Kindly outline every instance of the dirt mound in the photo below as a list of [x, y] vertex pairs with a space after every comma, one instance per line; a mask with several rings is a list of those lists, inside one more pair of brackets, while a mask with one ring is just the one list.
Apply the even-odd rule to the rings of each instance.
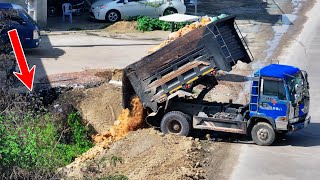
[[138, 23], [135, 21], [120, 21], [116, 23], [115, 23], [112, 25], [108, 26], [105, 30], [109, 32], [118, 33], [131, 33], [140, 32], [137, 29]]
[[54, 104], [54, 106], [58, 107], [64, 104], [68, 104], [69, 103], [73, 105], [77, 110], [79, 110], [85, 123], [87, 123], [95, 129], [98, 133], [102, 133], [109, 129], [113, 124], [116, 119], [120, 114], [122, 109], [121, 88], [112, 85], [108, 83], [105, 83], [100, 86], [86, 89], [74, 89], [67, 92], [61, 95], [58, 100]]
[[[171, 135], [165, 135], [153, 129], [142, 129], [129, 133], [127, 136], [113, 144], [109, 149], [105, 149], [98, 155], [91, 160], [88, 160], [80, 164], [71, 164], [64, 169], [65, 176], [69, 178], [85, 179], [106, 177], [109, 175], [121, 174], [126, 176], [130, 179], [202, 179], [204, 171], [199, 160], [202, 148], [201, 143], [191, 138]], [[115, 156], [122, 161], [115, 164], [111, 163]]]
[[154, 52], [160, 49], [168, 44], [173, 41], [196, 29], [200, 28], [205, 26], [211, 22], [211, 19], [208, 17], [202, 17], [201, 21], [199, 22], [195, 22], [182, 28], [175, 32], [171, 32], [173, 33], [169, 34], [168, 39], [164, 41], [160, 44], [156, 46], [151, 48], [148, 52], [149, 54]]
[[204, 100], [211, 102], [213, 101], [222, 102], [229, 102], [229, 100], [233, 100], [231, 101], [235, 103], [245, 104], [249, 103], [251, 81], [250, 79], [250, 75], [252, 72], [252, 70], [249, 64], [238, 62], [233, 68], [233, 70], [229, 72], [218, 71], [215, 77], [218, 83], [213, 89], [208, 92], [204, 98]]

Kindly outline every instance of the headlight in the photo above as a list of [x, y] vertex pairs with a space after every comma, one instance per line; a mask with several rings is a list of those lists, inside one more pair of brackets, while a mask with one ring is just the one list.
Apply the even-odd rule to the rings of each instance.
[[300, 119], [298, 118], [294, 118], [289, 120], [290, 123], [294, 123], [298, 121]]
[[105, 5], [101, 5], [100, 4], [99, 9], [103, 9], [108, 7]]
[[39, 33], [37, 30], [34, 30], [33, 33], [33, 39], [35, 40], [40, 38]]

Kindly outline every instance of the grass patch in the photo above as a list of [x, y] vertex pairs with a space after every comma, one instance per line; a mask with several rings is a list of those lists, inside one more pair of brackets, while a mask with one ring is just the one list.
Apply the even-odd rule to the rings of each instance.
[[79, 113], [71, 113], [65, 125], [57, 124], [51, 119], [49, 115], [34, 117], [28, 114], [27, 114], [22, 117], [18, 117], [14, 115], [6, 116], [0, 116], [0, 162], [2, 171], [9, 171], [16, 167], [32, 171], [53, 172], [58, 168], [66, 165], [70, 163], [78, 156], [86, 151], [93, 146], [93, 145], [88, 136], [87, 130], [81, 123], [80, 117]]

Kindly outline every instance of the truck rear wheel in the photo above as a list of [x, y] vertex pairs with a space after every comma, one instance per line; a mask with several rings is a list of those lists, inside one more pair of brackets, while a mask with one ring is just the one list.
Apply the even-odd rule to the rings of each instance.
[[187, 136], [189, 133], [191, 129], [191, 125], [190, 124], [191, 120], [189, 116], [181, 112], [177, 111], [172, 111], [168, 113], [162, 118], [160, 128], [163, 133], [169, 133], [183, 136]]
[[275, 138], [275, 132], [273, 128], [269, 123], [263, 122], [258, 122], [258, 123], [254, 125], [252, 129], [251, 134], [253, 140], [257, 145], [266, 146], [270, 145], [274, 142]]

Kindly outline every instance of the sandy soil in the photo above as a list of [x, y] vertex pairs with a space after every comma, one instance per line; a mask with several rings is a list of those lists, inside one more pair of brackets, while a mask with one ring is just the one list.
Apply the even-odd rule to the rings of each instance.
[[[126, 137], [113, 144], [109, 149], [102, 150], [100, 154], [93, 159], [76, 166], [70, 165], [64, 169], [64, 173], [71, 179], [77, 178], [77, 179], [100, 178], [110, 175], [120, 174], [125, 175], [130, 179], [166, 179], [170, 180], [177, 179], [213, 179], [210, 177], [217, 177], [217, 175], [208, 177], [205, 174], [212, 170], [212, 166], [204, 166], [211, 160], [216, 168], [224, 160], [225, 151], [228, 145], [224, 143], [214, 143], [210, 141], [204, 141], [200, 142], [198, 139], [194, 139], [190, 137], [183, 137], [171, 135], [165, 135], [153, 129], [142, 129], [137, 131], [129, 133]], [[112, 166], [110, 162], [111, 157], [120, 157], [123, 161], [122, 163], [118, 162], [116, 166]]]
[[[48, 79], [54, 81], [50, 84], [59, 83], [59, 85], [74, 87], [73, 89], [59, 96], [59, 99], [53, 104], [56, 105], [71, 104], [81, 113], [84, 123], [93, 127], [96, 133], [102, 133], [109, 129], [113, 124], [116, 119], [120, 114], [122, 109], [121, 86], [116, 85], [108, 83], [110, 80], [117, 81], [121, 80], [122, 71], [118, 70], [98, 70], [92, 70], [88, 71], [74, 73], [70, 73], [51, 76]], [[89, 85], [93, 87], [86, 88], [84, 87]], [[66, 81], [62, 81], [62, 79], [67, 79]]]
[[106, 28], [105, 27], [105, 31], [113, 33], [135, 33], [140, 32], [137, 29], [138, 24], [137, 21], [120, 21], [111, 25]]

